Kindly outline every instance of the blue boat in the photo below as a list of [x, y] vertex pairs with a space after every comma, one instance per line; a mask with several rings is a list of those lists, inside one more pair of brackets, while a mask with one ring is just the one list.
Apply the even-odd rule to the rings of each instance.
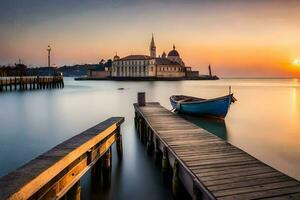
[[175, 110], [180, 113], [193, 115], [200, 116], [209, 116], [221, 118], [225, 118], [231, 104], [237, 100], [233, 97], [233, 93], [228, 95], [212, 99], [205, 99], [188, 96], [182, 95], [174, 95], [170, 97], [170, 101], [173, 108]]

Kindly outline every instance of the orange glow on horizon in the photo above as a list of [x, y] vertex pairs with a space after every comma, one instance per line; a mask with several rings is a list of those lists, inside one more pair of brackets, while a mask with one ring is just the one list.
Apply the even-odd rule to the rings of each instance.
[[[2, 46], [0, 50], [0, 66], [9, 63], [14, 63], [19, 57], [27, 64], [31, 66], [47, 66], [45, 47], [50, 43], [53, 49], [52, 54], [53, 62], [59, 65], [68, 65], [90, 63], [97, 63], [102, 59], [112, 58], [116, 51], [121, 57], [130, 54], [149, 54], [149, 44], [152, 32], [154, 32], [158, 55], [171, 50], [174, 43], [186, 65], [196, 68], [203, 74], [207, 73], [207, 65], [212, 64], [213, 72], [221, 76], [287, 76], [300, 77], [299, 63], [300, 47], [299, 34], [300, 36], [299, 17], [300, 3], [286, 3], [278, 2], [273, 5], [266, 3], [230, 3], [222, 4], [193, 2], [189, 4], [178, 3], [166, 4], [157, 2], [153, 3], [146, 3], [120, 7], [116, 6], [108, 9], [95, 10], [91, 9], [85, 12], [71, 12], [63, 16], [58, 16], [43, 23], [33, 23], [27, 26], [18, 28], [14, 26], [5, 28], [1, 42]], [[155, 10], [155, 17], [152, 16]], [[112, 16], [112, 12], [117, 14]], [[148, 19], [147, 24], [144, 19]]]

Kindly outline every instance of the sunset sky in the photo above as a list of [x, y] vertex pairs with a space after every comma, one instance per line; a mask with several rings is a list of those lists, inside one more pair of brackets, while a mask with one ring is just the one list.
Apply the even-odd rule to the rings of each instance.
[[67, 65], [89, 63], [96, 63], [103, 59], [112, 58], [117, 51], [120, 57], [130, 54], [149, 54], [149, 45], [152, 33], [154, 33], [158, 54], [170, 51], [174, 43], [186, 65], [194, 67], [202, 73], [207, 73], [207, 65], [211, 64], [214, 72], [221, 76], [233, 77], [248, 76], [287, 76], [300, 77], [300, 1], [286, 0], [275, 1], [269, 0], [253, 0], [249, 1], [235, 0], [160, 0], [86, 0], [0, 0], [0, 65], [14, 64], [20, 57], [28, 66], [47, 66], [47, 55], [46, 48], [49, 43], [52, 47], [52, 64]]

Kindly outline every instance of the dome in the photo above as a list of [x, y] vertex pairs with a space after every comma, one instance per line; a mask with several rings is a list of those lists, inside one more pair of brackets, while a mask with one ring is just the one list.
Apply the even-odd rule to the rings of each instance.
[[168, 54], [168, 58], [169, 56], [180, 57], [179, 53], [178, 53], [176, 49], [175, 51], [175, 45], [173, 45], [173, 50], [171, 50]]
[[114, 60], [119, 60], [121, 58], [116, 54], [113, 59]]

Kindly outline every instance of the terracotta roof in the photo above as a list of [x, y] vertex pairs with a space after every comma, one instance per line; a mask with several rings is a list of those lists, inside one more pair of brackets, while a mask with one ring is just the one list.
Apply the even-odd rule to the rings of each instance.
[[170, 60], [166, 58], [156, 58], [156, 64], [159, 65], [176, 65], [180, 66], [180, 64], [176, 62]]
[[146, 55], [131, 55], [124, 57], [119, 60], [125, 61], [123, 60], [146, 60], [151, 59], [151, 57]]

